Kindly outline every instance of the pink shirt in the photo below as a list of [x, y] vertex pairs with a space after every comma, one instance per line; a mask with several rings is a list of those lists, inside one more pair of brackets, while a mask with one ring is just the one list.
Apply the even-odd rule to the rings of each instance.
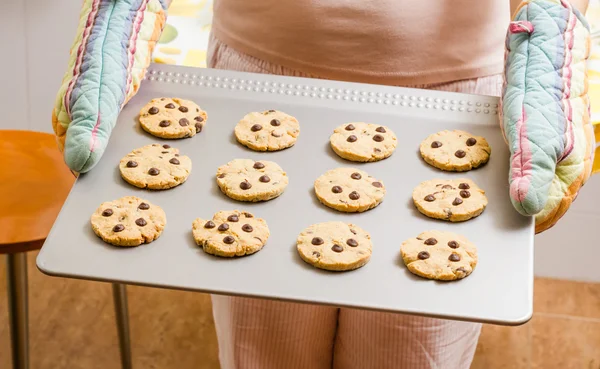
[[216, 37], [230, 46], [254, 57], [324, 78], [359, 81], [371, 83], [399, 85], [427, 84], [486, 76], [502, 72], [503, 68], [504, 39], [509, 20], [509, 0], [215, 0], [214, 9], [213, 32]]

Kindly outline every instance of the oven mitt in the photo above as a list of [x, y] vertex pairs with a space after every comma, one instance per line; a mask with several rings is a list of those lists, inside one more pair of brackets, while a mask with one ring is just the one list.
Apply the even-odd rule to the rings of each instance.
[[502, 98], [502, 128], [511, 152], [509, 180], [511, 201], [520, 214], [536, 217], [536, 233], [550, 228], [562, 217], [591, 173], [594, 143], [593, 128], [590, 121], [590, 108], [586, 70], [586, 62], [590, 53], [590, 36], [589, 27], [584, 17], [565, 0], [525, 0], [519, 7], [509, 27], [506, 42], [506, 60], [505, 77]]
[[74, 172], [87, 172], [97, 164], [104, 151], [120, 110], [124, 105], [137, 91], [151, 59], [151, 54], [165, 24], [168, 0], [84, 0], [76, 39], [71, 49], [68, 69], [63, 79], [54, 107], [52, 117], [53, 128], [58, 140], [59, 148], [64, 152], [65, 162]]

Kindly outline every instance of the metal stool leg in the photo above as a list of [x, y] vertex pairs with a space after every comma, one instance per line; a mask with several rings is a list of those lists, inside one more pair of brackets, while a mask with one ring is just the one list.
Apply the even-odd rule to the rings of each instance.
[[27, 253], [23, 253], [7, 254], [8, 308], [9, 306], [9, 315], [12, 349], [13, 369], [29, 369], [28, 342], [28, 298], [27, 275]]
[[128, 315], [128, 305], [126, 285], [117, 283], [113, 283], [112, 286], [116, 320], [118, 333], [122, 369], [132, 369], [132, 361], [130, 343], [130, 335]]

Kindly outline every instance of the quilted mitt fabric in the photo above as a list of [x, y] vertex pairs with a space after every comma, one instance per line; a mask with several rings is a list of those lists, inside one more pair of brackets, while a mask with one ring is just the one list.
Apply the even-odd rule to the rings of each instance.
[[527, 0], [520, 5], [510, 25], [506, 41], [506, 57], [505, 80], [502, 99], [502, 125], [511, 153], [511, 161], [509, 178], [511, 202], [522, 215], [536, 215], [536, 232], [540, 232], [552, 226], [564, 214], [591, 173], [594, 142], [594, 135], [591, 123], [586, 70], [586, 62], [590, 53], [590, 38], [589, 27], [584, 17], [565, 0]]
[[167, 0], [84, 0], [76, 39], [71, 49], [68, 69], [63, 79], [55, 104], [52, 116], [53, 127], [58, 139], [59, 147], [64, 153], [66, 163], [75, 172], [87, 172], [98, 162], [104, 151], [118, 114], [123, 106], [137, 91], [146, 69], [150, 62], [151, 54], [165, 24], [166, 16]]

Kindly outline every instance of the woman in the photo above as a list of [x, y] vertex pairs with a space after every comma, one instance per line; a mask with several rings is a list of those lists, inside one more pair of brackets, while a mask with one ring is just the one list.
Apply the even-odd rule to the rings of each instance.
[[[414, 87], [499, 96], [501, 91], [505, 35], [511, 12], [518, 4], [515, 0], [440, 0], [435, 2], [419, 0], [215, 0], [213, 27], [209, 48], [208, 63], [214, 68]], [[482, 324], [331, 307], [213, 295], [213, 310], [218, 336], [222, 369], [311, 369], [424, 368], [449, 369], [470, 368]], [[85, 49], [80, 47], [67, 75], [57, 101], [54, 119], [56, 133], [63, 137], [72, 115], [67, 108], [75, 93], [70, 90], [95, 61], [92, 57], [86, 70], [76, 67]], [[122, 83], [122, 97], [113, 103], [115, 112], [137, 89], [136, 78], [131, 78], [140, 52], [130, 47], [125, 55], [129, 55], [128, 77]], [[102, 152], [97, 155], [85, 145], [76, 141], [72, 147], [84, 147], [91, 152], [85, 157], [66, 147], [67, 162], [76, 170], [89, 170]], [[83, 13], [80, 40], [86, 40], [85, 24], [95, 17], [94, 2], [87, 1]], [[159, 0], [150, 0], [146, 6], [156, 14], [156, 24], [162, 27], [164, 15], [158, 7]], [[572, 0], [573, 5], [584, 13], [588, 0]], [[97, 120], [100, 127], [103, 119], [116, 119], [116, 114], [111, 118], [101, 117], [98, 109]], [[166, 0], [160, 0], [160, 5], [167, 7]], [[151, 40], [159, 36], [153, 33]]]

